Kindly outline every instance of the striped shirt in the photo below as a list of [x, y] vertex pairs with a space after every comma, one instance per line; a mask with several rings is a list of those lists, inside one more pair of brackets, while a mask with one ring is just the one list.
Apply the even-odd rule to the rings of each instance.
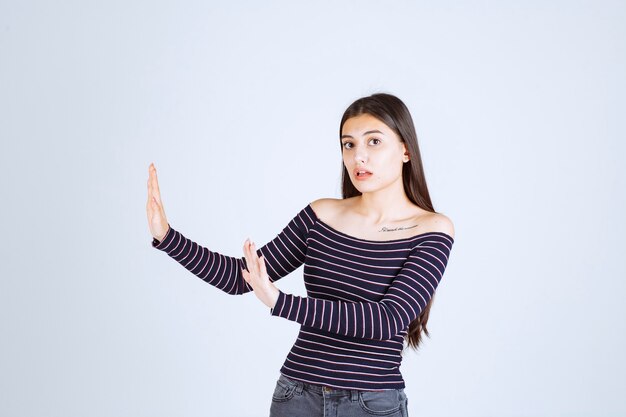
[[[308, 203], [275, 238], [256, 251], [264, 257], [270, 281], [275, 282], [304, 264], [303, 273], [307, 298], [279, 291], [279, 298], [269, 313], [301, 324], [298, 336], [280, 370], [283, 375], [300, 381], [342, 389], [373, 390], [405, 388], [400, 369], [404, 339], [410, 322], [417, 318], [434, 293], [443, 275], [454, 240], [451, 236], [441, 232], [427, 232], [408, 238], [379, 241], [356, 238], [333, 228], [319, 219]], [[247, 268], [245, 257], [229, 257], [210, 250], [188, 239], [170, 226], [162, 242], [153, 238], [152, 247], [163, 251], [199, 278], [229, 294], [238, 295], [254, 291], [243, 278], [241, 270]]]

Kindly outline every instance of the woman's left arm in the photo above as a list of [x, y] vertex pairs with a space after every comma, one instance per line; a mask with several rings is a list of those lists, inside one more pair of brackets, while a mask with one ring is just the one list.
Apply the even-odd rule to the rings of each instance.
[[[360, 338], [383, 340], [390, 340], [408, 327], [411, 321], [417, 318], [430, 300], [443, 276], [454, 240], [440, 236], [421, 243], [412, 249], [407, 260], [382, 299], [377, 302], [361, 301], [363, 302], [334, 301], [309, 297], [302, 297], [277, 291], [276, 303], [270, 311], [271, 316], [279, 316], [306, 326], [321, 329], [333, 333]], [[265, 296], [271, 301], [272, 289], [265, 291]], [[258, 288], [264, 288], [261, 284]]]

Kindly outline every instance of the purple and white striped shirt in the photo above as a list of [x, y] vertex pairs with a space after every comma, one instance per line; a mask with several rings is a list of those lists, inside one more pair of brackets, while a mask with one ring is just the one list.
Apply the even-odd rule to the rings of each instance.
[[[303, 272], [307, 298], [281, 292], [276, 304], [269, 313], [301, 324], [298, 336], [280, 370], [283, 375], [300, 381], [342, 389], [373, 390], [405, 388], [400, 368], [404, 338], [410, 322], [417, 318], [432, 296], [443, 276], [454, 239], [443, 232], [427, 232], [408, 238], [379, 241], [356, 238], [335, 229], [320, 220], [308, 203], [275, 238], [256, 251], [264, 256], [270, 281], [275, 282], [304, 264]], [[153, 239], [152, 246], [163, 251], [199, 278], [229, 294], [238, 295], [253, 291], [243, 277], [241, 270], [247, 268], [245, 257], [229, 257], [210, 250], [188, 239], [170, 227], [162, 242]]]

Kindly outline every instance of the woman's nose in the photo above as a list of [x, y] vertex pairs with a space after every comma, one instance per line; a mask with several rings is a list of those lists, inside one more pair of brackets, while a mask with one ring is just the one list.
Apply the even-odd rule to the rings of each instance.
[[367, 153], [362, 150], [360, 150], [354, 153], [355, 157], [354, 157], [355, 162], [360, 162], [365, 163], [367, 160]]

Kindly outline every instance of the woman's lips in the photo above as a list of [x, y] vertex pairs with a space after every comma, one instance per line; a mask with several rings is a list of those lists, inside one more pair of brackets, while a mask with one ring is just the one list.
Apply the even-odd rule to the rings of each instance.
[[357, 173], [356, 178], [358, 180], [365, 180], [372, 176], [372, 173], [368, 172], [360, 174]]

